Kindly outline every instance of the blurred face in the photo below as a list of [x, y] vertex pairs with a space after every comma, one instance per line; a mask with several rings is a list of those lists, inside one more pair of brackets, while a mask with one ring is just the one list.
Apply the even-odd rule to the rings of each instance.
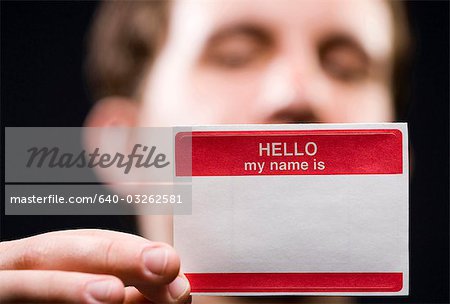
[[175, 1], [171, 9], [170, 22], [166, 43], [148, 74], [142, 92], [143, 105], [141, 124], [164, 126], [184, 124], [329, 122], [377, 122], [393, 120], [393, 107], [390, 90], [393, 43], [393, 31], [389, 6], [383, 1], [360, 0], [332, 1], [288, 1], [223, 1], [210, 1]]

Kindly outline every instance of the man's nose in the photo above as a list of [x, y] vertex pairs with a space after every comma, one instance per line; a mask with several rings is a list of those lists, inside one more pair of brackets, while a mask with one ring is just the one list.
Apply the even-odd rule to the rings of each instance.
[[310, 63], [302, 62], [298, 60], [290, 60], [287, 58], [274, 63], [268, 69], [263, 81], [262, 93], [260, 97], [261, 115], [261, 119], [266, 123], [287, 123], [310, 122], [320, 122], [320, 115], [318, 105], [319, 101], [318, 94], [313, 90], [320, 90], [320, 84]]

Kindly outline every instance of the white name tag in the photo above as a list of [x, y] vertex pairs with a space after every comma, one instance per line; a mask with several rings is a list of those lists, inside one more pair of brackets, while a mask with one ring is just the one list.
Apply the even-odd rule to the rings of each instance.
[[192, 143], [192, 164], [183, 164], [183, 157], [177, 157], [176, 172], [177, 176], [192, 176], [192, 215], [174, 215], [174, 245], [182, 259], [182, 269], [190, 280], [193, 294], [236, 295], [408, 295], [408, 142], [407, 125], [403, 123], [381, 124], [309, 124], [287, 125], [234, 125], [194, 127], [192, 132], [178, 133], [176, 137], [176, 155], [180, 156]]

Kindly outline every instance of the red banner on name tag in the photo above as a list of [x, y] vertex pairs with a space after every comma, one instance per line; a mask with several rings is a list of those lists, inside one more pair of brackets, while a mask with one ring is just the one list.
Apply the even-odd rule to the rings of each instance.
[[185, 273], [191, 284], [191, 292], [272, 292], [276, 293], [297, 292], [399, 292], [403, 287], [403, 273]]
[[175, 152], [177, 176], [234, 176], [257, 175], [325, 175], [348, 174], [403, 174], [402, 134], [400, 130], [390, 129], [370, 129], [368, 130], [318, 130], [310, 131], [306, 130], [268, 131], [207, 131], [181, 132], [176, 135]]

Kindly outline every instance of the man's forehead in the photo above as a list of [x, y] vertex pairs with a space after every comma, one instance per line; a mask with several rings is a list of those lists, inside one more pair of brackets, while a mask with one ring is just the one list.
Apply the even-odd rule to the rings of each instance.
[[233, 0], [229, 1], [217, 0], [212, 1], [188, 0], [175, 1], [173, 6], [169, 39], [195, 44], [198, 49], [205, 45], [209, 38], [219, 32], [242, 23], [260, 25], [272, 31], [274, 35], [280, 36], [289, 31], [295, 35], [308, 36], [314, 39], [331, 32], [347, 33], [360, 42], [365, 49], [375, 58], [381, 58], [392, 52], [393, 42], [393, 36], [391, 12], [385, 2], [380, 0], [349, 0], [345, 1], [327, 0], [304, 0], [300, 1], [292, 0], [273, 1], [269, 0], [252, 1], [248, 0]]

